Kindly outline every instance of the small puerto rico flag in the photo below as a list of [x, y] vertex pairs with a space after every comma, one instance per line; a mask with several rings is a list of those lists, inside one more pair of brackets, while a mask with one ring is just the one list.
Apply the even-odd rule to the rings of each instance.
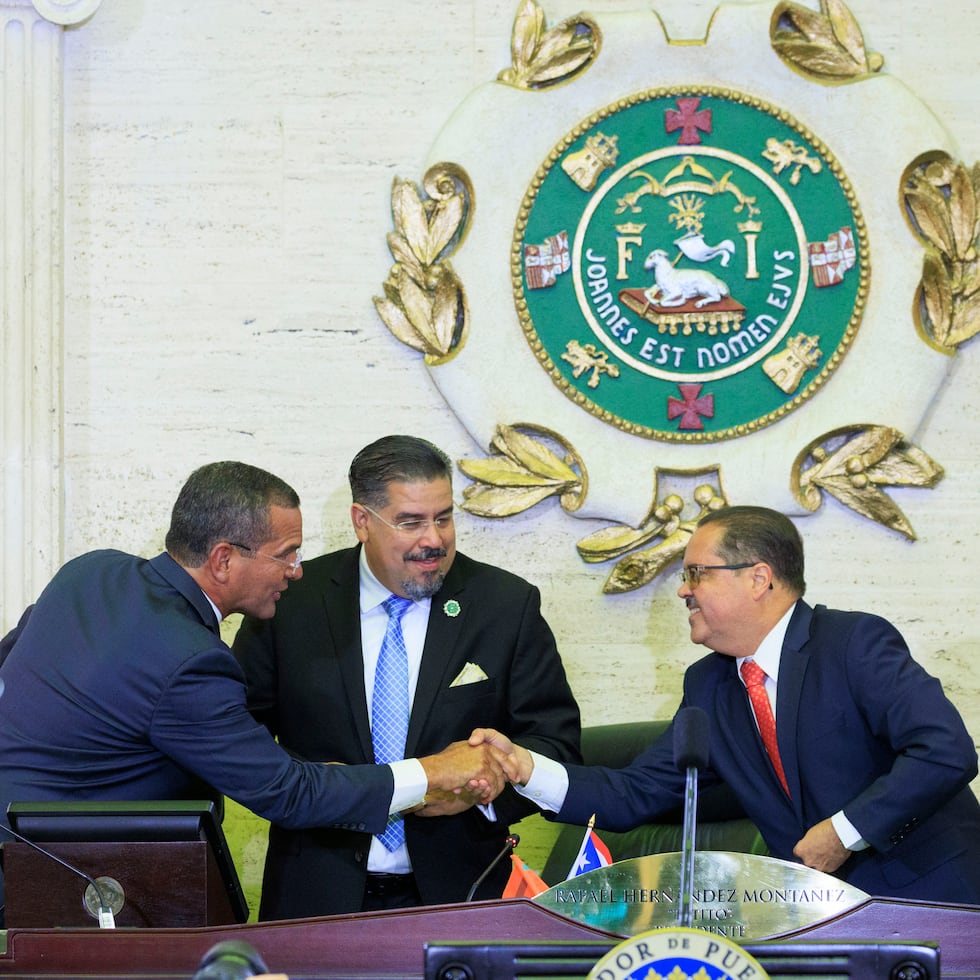
[[609, 850], [594, 831], [595, 815], [594, 813], [588, 823], [584, 837], [578, 853], [568, 874], [569, 879], [611, 864], [612, 858]]

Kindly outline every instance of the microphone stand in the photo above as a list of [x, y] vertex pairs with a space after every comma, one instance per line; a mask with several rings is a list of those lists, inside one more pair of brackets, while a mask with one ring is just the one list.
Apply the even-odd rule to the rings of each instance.
[[707, 767], [709, 754], [709, 720], [704, 710], [696, 707], [685, 707], [678, 711], [674, 719], [674, 760], [678, 770], [685, 772], [685, 801], [679, 889], [678, 924], [684, 927], [690, 927], [692, 923], [692, 896], [695, 860], [695, 834], [697, 811], [697, 781], [698, 767]]
[[691, 905], [694, 874], [696, 816], [697, 810], [697, 766], [687, 766], [686, 771], [686, 781], [680, 875], [680, 902], [678, 910], [678, 924], [683, 927], [692, 927], [692, 910]]

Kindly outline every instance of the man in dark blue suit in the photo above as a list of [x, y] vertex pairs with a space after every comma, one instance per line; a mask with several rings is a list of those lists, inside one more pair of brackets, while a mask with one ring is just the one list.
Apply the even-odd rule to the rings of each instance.
[[[700, 786], [726, 781], [759, 828], [773, 856], [836, 875], [872, 895], [980, 904], [980, 806], [969, 784], [977, 774], [977, 752], [958, 712], [945, 696], [940, 683], [913, 660], [900, 633], [884, 619], [864, 613], [836, 611], [804, 603], [803, 546], [793, 522], [777, 512], [757, 507], [728, 507], [704, 517], [687, 545], [679, 595], [687, 604], [692, 640], [714, 651], [685, 671], [682, 707], [701, 707], [710, 719], [709, 767], [699, 771]], [[497, 732], [475, 732], [471, 742], [484, 738], [513, 753], [510, 774], [533, 799], [548, 806], [562, 822], [585, 823], [593, 812], [598, 826], [621, 831], [653, 819], [683, 802], [685, 781], [673, 762], [673, 730], [668, 731], [624, 769], [558, 766], [515, 745]], [[764, 689], [755, 711], [742, 674], [753, 661], [762, 669]], [[771, 724], [774, 711], [776, 745], [769, 750], [762, 734]]]
[[385, 827], [389, 814], [422, 804], [426, 791], [451, 793], [465, 783], [468, 769], [498, 771], [497, 792], [505, 783], [487, 748], [478, 757], [462, 742], [439, 754], [389, 765], [340, 766], [294, 760], [246, 710], [244, 676], [219, 634], [219, 620], [236, 611], [271, 618], [282, 594], [301, 577], [302, 520], [297, 493], [274, 475], [244, 463], [224, 462], [202, 466], [191, 475], [175, 502], [165, 553], [149, 560], [109, 550], [86, 554], [64, 565], [0, 649], [0, 817], [11, 801], [74, 800], [163, 800], [225, 794], [264, 817], [287, 827], [328, 827], [377, 833]]

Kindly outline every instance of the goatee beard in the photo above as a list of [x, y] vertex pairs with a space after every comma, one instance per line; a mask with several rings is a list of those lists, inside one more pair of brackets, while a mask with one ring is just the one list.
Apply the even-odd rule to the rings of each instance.
[[445, 577], [441, 572], [428, 573], [425, 580], [419, 581], [413, 579], [403, 582], [403, 594], [408, 598], [414, 601], [418, 601], [429, 598], [438, 592], [442, 587]]
[[[441, 571], [425, 572], [422, 581], [410, 579], [403, 582], [404, 595], [412, 600], [417, 601], [428, 598], [435, 594], [442, 586], [445, 576]], [[406, 553], [403, 557], [406, 562], [415, 561], [428, 561], [446, 557], [447, 552], [445, 548], [437, 548], [425, 547], [413, 552]]]

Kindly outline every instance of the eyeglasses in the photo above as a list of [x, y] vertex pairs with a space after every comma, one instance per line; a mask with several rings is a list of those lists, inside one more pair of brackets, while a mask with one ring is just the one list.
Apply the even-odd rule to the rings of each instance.
[[697, 564], [685, 566], [679, 574], [682, 582], [690, 585], [691, 588], [696, 588], [700, 584], [703, 573], [708, 570], [738, 570], [752, 567], [759, 562], [749, 562], [745, 563], [717, 565], [709, 565]]
[[440, 516], [432, 520], [412, 519], [403, 521], [393, 524], [388, 521], [370, 507], [362, 503], [361, 506], [384, 524], [397, 532], [407, 535], [416, 536], [420, 535], [430, 527], [435, 527], [437, 531], [444, 531], [453, 525], [454, 517], [452, 513]]
[[243, 544], [229, 541], [230, 545], [245, 552], [250, 552], [253, 556], [258, 555], [283, 565], [292, 573], [296, 573], [301, 565], [302, 559], [301, 551], [298, 548], [295, 552], [295, 559], [291, 560], [280, 558]]

